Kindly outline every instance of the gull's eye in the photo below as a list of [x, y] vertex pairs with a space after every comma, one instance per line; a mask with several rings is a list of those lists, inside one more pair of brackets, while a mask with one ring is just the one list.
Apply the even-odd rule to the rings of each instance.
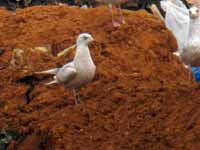
[[199, 13], [199, 10], [196, 10], [196, 13]]
[[88, 37], [84, 36], [83, 35], [83, 39], [86, 40], [88, 39]]

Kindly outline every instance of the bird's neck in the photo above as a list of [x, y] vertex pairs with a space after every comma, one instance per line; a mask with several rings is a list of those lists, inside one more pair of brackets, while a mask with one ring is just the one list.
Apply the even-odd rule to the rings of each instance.
[[84, 44], [81, 44], [77, 46], [77, 49], [74, 60], [77, 61], [87, 62], [88, 61], [92, 61], [91, 55], [89, 50], [88, 45]]

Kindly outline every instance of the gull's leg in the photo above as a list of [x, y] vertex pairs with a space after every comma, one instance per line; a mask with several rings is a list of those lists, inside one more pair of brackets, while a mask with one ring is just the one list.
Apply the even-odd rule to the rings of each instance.
[[73, 89], [74, 94], [75, 98], [75, 105], [79, 104], [80, 100], [79, 91], [77, 89]]
[[189, 80], [191, 83], [192, 79], [192, 72], [190, 68], [189, 70]]
[[88, 2], [89, 8], [92, 8], [93, 7], [91, 1], [89, 0]]
[[6, 0], [9, 6], [11, 4], [10, 0]]
[[192, 67], [184, 64], [183, 64], [186, 69], [188, 69], [188, 79], [191, 83], [192, 79], [193, 73], [191, 68]]
[[[191, 81], [191, 70], [190, 66], [189, 66], [185, 64], [183, 64], [184, 68], [188, 69], [188, 80]], [[175, 55], [177, 56], [176, 53]]]
[[120, 24], [116, 22], [115, 22], [113, 13], [113, 9], [112, 4], [109, 4], [109, 8], [112, 18], [112, 23], [114, 27], [116, 27], [120, 26]]
[[121, 24], [125, 24], [126, 23], [122, 12], [120, 4], [119, 3], [118, 7], [120, 14], [120, 21], [123, 23]]
[[16, 7], [19, 8], [19, 2], [21, 1], [16, 1], [17, 3], [16, 2]]
[[9, 8], [9, 9], [14, 10], [16, 10], [16, 6], [15, 3], [11, 2], [10, 0], [6, 0], [8, 4]]
[[193, 74], [191, 66], [189, 68], [189, 81], [192, 82], [192, 77], [193, 79], [194, 74]]

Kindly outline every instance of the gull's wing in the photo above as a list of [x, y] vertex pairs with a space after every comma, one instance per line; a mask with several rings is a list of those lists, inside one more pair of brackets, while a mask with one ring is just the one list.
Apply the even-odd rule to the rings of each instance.
[[67, 84], [68, 83], [76, 77], [77, 73], [76, 69], [73, 62], [69, 63], [65, 65], [61, 68], [59, 69], [55, 76], [55, 80], [56, 79], [58, 83], [63, 83]]
[[189, 11], [188, 10], [184, 4], [179, 0], [163, 0], [162, 2], [161, 0], [161, 5], [162, 9], [166, 12], [165, 21], [166, 27], [171, 30], [174, 35], [176, 38], [177, 39], [179, 52], [181, 52], [184, 47], [189, 35], [190, 21]]
[[39, 72], [35, 72], [35, 74], [53, 74], [54, 75], [58, 72], [59, 68], [54, 68], [52, 69], [51, 69]]
[[187, 8], [186, 5], [182, 2], [184, 1], [178, 0], [170, 0], [170, 1], [180, 8], [184, 8], [183, 9]]

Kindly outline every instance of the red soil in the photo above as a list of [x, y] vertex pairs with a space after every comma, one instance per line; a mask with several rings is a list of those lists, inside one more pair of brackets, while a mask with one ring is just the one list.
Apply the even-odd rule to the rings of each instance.
[[[83, 150], [122, 150], [131, 149], [143, 150], [186, 149], [195, 150], [200, 149], [200, 98], [199, 87], [195, 84], [194, 80], [190, 81], [188, 79], [189, 72], [184, 68], [179, 60], [173, 55], [171, 51], [176, 49], [176, 43], [172, 35], [165, 27], [163, 22], [144, 11], [134, 12], [126, 11], [124, 12], [127, 24], [115, 29], [111, 24], [110, 16], [107, 12], [107, 8], [102, 7], [86, 10], [81, 10], [77, 8], [70, 8], [66, 6], [51, 6], [41, 7], [37, 6], [17, 11], [15, 14], [2, 9], [0, 11], [0, 46], [6, 50], [0, 57], [0, 128], [5, 128], [16, 129], [24, 136], [23, 140], [17, 141], [12, 141], [9, 145], [9, 149], [27, 150], [50, 149]], [[57, 58], [51, 55], [40, 52], [33, 52], [27, 51], [30, 47], [51, 45], [54, 54], [73, 44], [78, 34], [83, 32], [89, 32], [95, 37], [96, 41], [90, 47], [91, 52], [97, 68], [96, 76], [93, 82], [85, 87], [81, 91], [81, 103], [75, 107], [73, 93], [69, 90], [65, 90], [61, 85], [55, 85], [51, 87], [44, 86], [44, 83], [50, 81], [52, 77], [46, 76], [37, 76], [32, 73], [35, 71], [39, 71], [64, 64], [68, 58]], [[24, 63], [19, 65], [15, 68], [9, 66], [12, 55], [12, 48], [21, 48], [25, 50], [24, 54]], [[33, 87], [30, 94], [32, 101], [27, 105], [26, 93], [30, 88], [32, 83]], [[23, 78], [27, 82], [19, 82]]]

